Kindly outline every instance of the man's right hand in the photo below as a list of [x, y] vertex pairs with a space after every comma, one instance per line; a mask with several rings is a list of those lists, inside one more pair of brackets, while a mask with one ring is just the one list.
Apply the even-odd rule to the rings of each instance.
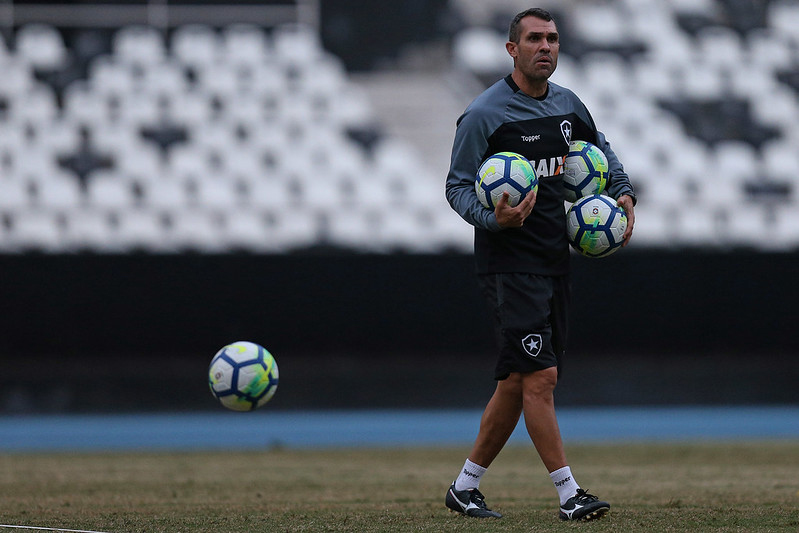
[[516, 207], [511, 207], [508, 203], [509, 195], [506, 191], [496, 204], [494, 212], [498, 223], [502, 228], [508, 228], [521, 227], [526, 219], [531, 213], [536, 201], [536, 192], [530, 191], [519, 203]]

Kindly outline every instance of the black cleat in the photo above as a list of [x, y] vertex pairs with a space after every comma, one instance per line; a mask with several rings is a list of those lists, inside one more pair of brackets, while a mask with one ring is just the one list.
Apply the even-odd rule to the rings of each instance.
[[480, 491], [476, 489], [457, 491], [453, 483], [447, 492], [445, 500], [446, 505], [450, 510], [461, 513], [467, 516], [479, 518], [502, 518], [501, 514], [487, 508], [484, 497]]
[[576, 495], [567, 500], [565, 504], [561, 505], [559, 515], [562, 520], [593, 520], [601, 518], [610, 510], [610, 504], [600, 500], [595, 496], [582, 489], [577, 489]]

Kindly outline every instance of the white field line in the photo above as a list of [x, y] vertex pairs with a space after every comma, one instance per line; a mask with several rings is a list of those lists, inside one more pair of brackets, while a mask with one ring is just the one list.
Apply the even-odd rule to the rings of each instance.
[[0, 528], [21, 529], [44, 531], [68, 532], [71, 533], [105, 533], [105, 532], [86, 530], [68, 529], [54, 528], [33, 526], [17, 525], [10, 525], [0, 524]]

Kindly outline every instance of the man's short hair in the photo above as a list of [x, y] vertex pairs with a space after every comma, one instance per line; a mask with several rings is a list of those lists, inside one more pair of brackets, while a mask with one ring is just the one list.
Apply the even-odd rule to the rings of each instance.
[[519, 26], [522, 19], [528, 16], [532, 16], [548, 22], [554, 20], [551, 14], [546, 10], [542, 8], [531, 8], [517, 14], [513, 19], [510, 25], [509, 32], [509, 41], [518, 43], [520, 39], [520, 31]]

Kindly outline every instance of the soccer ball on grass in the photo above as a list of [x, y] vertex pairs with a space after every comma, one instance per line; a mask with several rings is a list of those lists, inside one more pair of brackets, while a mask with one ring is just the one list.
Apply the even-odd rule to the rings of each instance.
[[570, 244], [575, 250], [588, 257], [603, 257], [613, 253], [624, 243], [622, 238], [627, 226], [627, 216], [623, 209], [610, 197], [597, 194], [578, 199], [571, 207], [567, 214], [567, 236]]
[[574, 202], [578, 199], [583, 197], [602, 193], [606, 186], [609, 167], [607, 157], [598, 147], [585, 141], [572, 141], [569, 145], [569, 151], [564, 161], [563, 184], [565, 191], [565, 199], [570, 202]]
[[478, 171], [475, 182], [475, 188], [479, 201], [487, 208], [493, 210], [505, 192], [509, 193], [508, 205], [514, 207], [531, 191], [538, 191], [538, 180], [534, 168], [526, 158], [514, 152], [500, 152], [486, 159], [481, 165]]
[[239, 341], [228, 345], [219, 350], [213, 358], [209, 368], [209, 384], [211, 391], [224, 407], [237, 411], [250, 411], [262, 406], [270, 400], [277, 390], [279, 374], [277, 363], [271, 353], [261, 346], [251, 342]]

